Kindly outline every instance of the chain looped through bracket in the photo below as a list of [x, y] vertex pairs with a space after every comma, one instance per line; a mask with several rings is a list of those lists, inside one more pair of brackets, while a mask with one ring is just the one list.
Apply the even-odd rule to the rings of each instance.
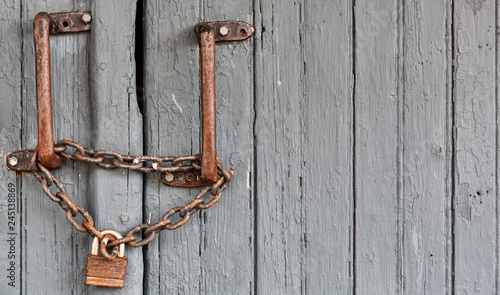
[[[138, 156], [124, 155], [114, 152], [96, 151], [84, 148], [80, 144], [67, 140], [62, 140], [55, 145], [56, 154], [60, 157], [69, 160], [90, 163], [106, 169], [126, 169], [149, 173], [155, 171], [172, 171], [201, 170], [199, 155], [175, 157]], [[216, 182], [201, 189], [192, 201], [183, 206], [177, 206], [167, 211], [158, 222], [152, 225], [148, 224], [140, 224], [130, 229], [124, 238], [106, 241], [108, 249], [125, 243], [133, 247], [141, 247], [151, 242], [156, 234], [164, 230], [174, 230], [185, 224], [192, 215], [201, 210], [205, 210], [216, 204], [221, 198], [222, 193], [227, 187], [234, 173], [233, 169], [227, 170], [218, 162], [218, 178]], [[31, 167], [29, 163], [36, 162], [37, 152], [24, 150], [9, 153], [6, 157], [8, 168], [12, 170], [32, 172], [41, 185], [44, 192], [50, 200], [59, 204], [66, 213], [67, 220], [77, 231], [89, 233], [93, 237], [97, 237], [101, 242], [104, 237], [94, 226], [93, 218], [84, 208], [73, 203], [69, 197], [63, 183], [45, 167], [38, 162], [37, 169], [25, 170], [25, 167]], [[142, 232], [144, 237], [141, 241], [137, 241], [135, 234]], [[75, 219], [79, 214], [86, 220], [79, 224]], [[57, 188], [57, 193], [52, 192], [50, 188], [54, 186]], [[68, 152], [68, 148], [74, 148], [73, 154]], [[179, 219], [174, 222], [173, 217], [177, 214]], [[202, 199], [208, 195], [212, 197], [206, 200]], [[165, 165], [170, 162], [170, 166]]]
[[[193, 155], [176, 157], [166, 156], [162, 157], [146, 155], [139, 156], [123, 155], [112, 151], [87, 149], [75, 142], [68, 140], [62, 140], [54, 144], [52, 109], [50, 55], [50, 34], [74, 33], [89, 31], [92, 20], [91, 12], [74, 12], [52, 13], [40, 12], [35, 16], [34, 25], [38, 134], [38, 143], [35, 150], [21, 150], [8, 153], [6, 157], [7, 168], [19, 172], [31, 172], [40, 183], [43, 191], [51, 201], [58, 203], [66, 213], [67, 220], [77, 231], [84, 232], [99, 240], [101, 251], [108, 260], [112, 260], [116, 255], [116, 247], [125, 244], [134, 247], [141, 247], [151, 242], [158, 233], [166, 229], [173, 230], [183, 226], [197, 211], [209, 209], [220, 200], [223, 192], [227, 187], [234, 172], [232, 168], [228, 172], [221, 164], [216, 154], [215, 101], [215, 42], [237, 42], [251, 37], [255, 30], [250, 24], [238, 21], [219, 21], [200, 23], [194, 28], [199, 37], [202, 120], [202, 150], [200, 155]], [[95, 228], [93, 219], [90, 213], [70, 199], [62, 182], [49, 171], [62, 166], [62, 159], [90, 163], [105, 169], [125, 169], [146, 173], [161, 172], [160, 181], [168, 186], [193, 187], [203, 187], [193, 200], [183, 206], [178, 206], [168, 210], [156, 224], [140, 224], [130, 229], [124, 237], [114, 237], [105, 234], [106, 230], [100, 231]], [[75, 220], [79, 214], [84, 220], [81, 224]], [[110, 256], [105, 248], [114, 249]], [[135, 236], [142, 232], [142, 241]], [[54, 184], [58, 192], [50, 191]], [[68, 148], [75, 150], [69, 153]], [[204, 199], [207, 194], [210, 198]]]

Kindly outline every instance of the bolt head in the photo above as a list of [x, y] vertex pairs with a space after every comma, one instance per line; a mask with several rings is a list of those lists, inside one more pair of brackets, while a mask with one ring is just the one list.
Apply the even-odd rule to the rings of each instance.
[[223, 36], [227, 36], [229, 34], [229, 30], [226, 26], [222, 26], [224, 27], [221, 27], [219, 33]]
[[92, 18], [90, 14], [84, 14], [82, 17], [82, 22], [85, 24], [90, 24], [92, 20]]
[[174, 176], [172, 173], [168, 173], [165, 175], [165, 179], [168, 183], [169, 182], [173, 181], [175, 177]]
[[18, 159], [14, 156], [13, 156], [9, 158], [9, 165], [13, 167], [17, 165], [18, 163]]

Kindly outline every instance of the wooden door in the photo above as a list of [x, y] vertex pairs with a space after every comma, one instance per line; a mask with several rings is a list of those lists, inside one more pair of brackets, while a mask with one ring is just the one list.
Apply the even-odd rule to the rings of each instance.
[[[492, 0], [384, 1], [187, 0], [183, 1], [137, 0], [0, 0], [0, 84], [1, 101], [0, 132], [0, 246], [0, 294], [474, 294], [497, 294], [499, 273], [498, 132], [498, 4]], [[207, 20], [242, 20], [255, 26], [256, 36], [245, 42], [216, 45], [217, 134], [218, 156], [224, 166], [237, 172], [219, 204], [192, 216], [187, 224], [174, 231], [163, 231], [147, 247], [125, 249], [129, 261], [124, 290], [99, 289], [85, 286], [85, 263], [92, 238], [72, 228], [60, 207], [45, 196], [38, 181], [29, 172], [19, 175], [6, 169], [5, 155], [12, 150], [33, 149], [37, 143], [33, 17], [39, 12], [92, 11], [91, 32], [51, 37], [53, 111], [56, 141], [67, 138], [88, 147], [135, 155], [187, 155], [200, 153], [199, 50], [194, 25]], [[168, 209], [191, 201], [199, 189], [169, 188], [158, 181], [159, 174], [120, 170], [107, 170], [85, 163], [65, 161], [62, 168], [53, 172], [67, 188], [69, 198], [92, 213], [97, 229], [113, 228], [124, 234], [136, 224], [157, 222]]]

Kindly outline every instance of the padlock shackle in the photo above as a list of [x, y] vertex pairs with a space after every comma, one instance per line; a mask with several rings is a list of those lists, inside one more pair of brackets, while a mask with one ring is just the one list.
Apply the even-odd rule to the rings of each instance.
[[77, 32], [86, 31], [90, 29], [89, 24], [91, 20], [90, 12], [79, 12], [57, 13], [50, 14], [46, 12], [39, 12], [34, 19], [34, 43], [35, 51], [36, 85], [37, 115], [38, 129], [38, 143], [36, 149], [40, 163], [49, 168], [59, 168], [62, 164], [62, 160], [59, 156], [55, 154], [54, 145], [51, 81], [50, 42], [49, 38], [50, 34], [70, 33]]
[[[106, 235], [111, 235], [115, 237], [117, 239], [123, 239], [122, 235], [118, 232], [114, 230], [110, 229], [105, 229], [100, 232], [103, 236]], [[94, 237], [94, 241], [93, 239], [91, 254], [94, 255], [98, 255], [99, 251], [99, 239], [96, 237]], [[125, 249], [125, 243], [124, 245], [123, 243], [119, 245], [119, 248], [118, 257], [124, 257]]]

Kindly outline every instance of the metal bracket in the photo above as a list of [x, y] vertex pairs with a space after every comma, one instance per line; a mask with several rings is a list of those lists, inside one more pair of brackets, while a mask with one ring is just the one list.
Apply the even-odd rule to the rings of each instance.
[[48, 15], [51, 21], [50, 24], [50, 34], [71, 33], [81, 32], [90, 30], [90, 26], [92, 19], [90, 12], [64, 12], [60, 13], [52, 13]]
[[192, 169], [188, 171], [180, 171], [172, 173], [162, 173], [160, 177], [160, 181], [165, 184], [170, 186], [177, 187], [198, 187], [209, 184], [211, 183], [203, 181], [201, 175], [201, 170]]
[[51, 14], [44, 12], [39, 12], [34, 19], [34, 32], [35, 54], [36, 76], [37, 117], [38, 121], [38, 143], [36, 149], [38, 153], [39, 161], [45, 166], [49, 168], [59, 168], [62, 164], [61, 158], [55, 154], [54, 145], [52, 107], [51, 82], [50, 47], [49, 34], [55, 34], [80, 32], [90, 30], [91, 17], [90, 12], [77, 12], [55, 13]]
[[[176, 172], [169, 174], [163, 175], [161, 179], [165, 184], [172, 186], [180, 186], [184, 187], [199, 186], [216, 182], [218, 178], [217, 167], [216, 142], [216, 119], [215, 80], [215, 42], [233, 42], [242, 41], [250, 37], [254, 34], [255, 30], [250, 24], [239, 21], [214, 21], [201, 23], [195, 26], [195, 31], [199, 37], [201, 97], [202, 111], [202, 130], [201, 175], [194, 169], [188, 172]], [[186, 177], [195, 175], [194, 181], [186, 181]], [[165, 181], [167, 177], [171, 178], [170, 174], [175, 177], [170, 181]]]
[[11, 152], [6, 155], [6, 159], [7, 167], [10, 170], [25, 172], [38, 171], [37, 162], [37, 152], [34, 150], [19, 150], [17, 151]]
[[[200, 23], [195, 26], [195, 31], [199, 37], [202, 32], [210, 31], [210, 30], [214, 31], [214, 41], [217, 42], [242, 41], [251, 37], [254, 33], [254, 28], [249, 24], [244, 22], [238, 21], [214, 21], [208, 22]], [[201, 39], [200, 44], [201, 46]]]
[[[214, 183], [218, 180], [216, 145], [216, 112], [215, 89], [215, 42], [237, 42], [250, 38], [255, 32], [254, 28], [248, 23], [237, 21], [214, 21], [201, 23], [195, 26], [195, 31], [199, 37], [201, 97], [202, 113], [202, 133], [201, 168], [186, 170], [170, 173], [162, 173], [161, 181], [170, 186], [193, 187]], [[36, 169], [36, 159], [47, 168], [59, 168], [62, 164], [62, 160], [55, 152], [53, 128], [51, 83], [50, 48], [49, 34], [55, 34], [80, 32], [89, 30], [92, 19], [90, 12], [74, 12], [52, 13], [40, 12], [35, 16], [34, 25], [36, 76], [37, 113], [38, 121], [38, 143], [35, 151], [19, 151], [11, 153], [8, 157], [14, 157], [21, 161], [16, 165], [9, 165], [9, 169], [21, 171], [31, 171]]]

